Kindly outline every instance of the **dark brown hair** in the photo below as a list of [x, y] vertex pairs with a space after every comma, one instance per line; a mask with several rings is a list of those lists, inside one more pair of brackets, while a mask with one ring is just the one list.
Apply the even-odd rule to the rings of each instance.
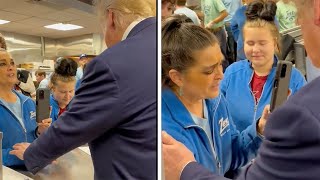
[[58, 81], [58, 80], [64, 82], [68, 83], [69, 82], [75, 82], [76, 80], [75, 76], [76, 76], [77, 67], [77, 63], [73, 60], [69, 58], [65, 58], [61, 57], [63, 58], [58, 58], [55, 64], [55, 68], [54, 72], [51, 77], [50, 82], [50, 86], [52, 87], [56, 85]]
[[170, 4], [175, 5], [177, 0], [161, 0], [162, 5], [166, 3], [172, 3]]
[[186, 0], [177, 0], [177, 2], [176, 2], [178, 6], [185, 6], [186, 4]]
[[195, 62], [193, 55], [194, 50], [201, 50], [207, 47], [217, 44], [218, 42], [215, 36], [207, 30], [199, 26], [193, 24], [192, 20], [184, 15], [173, 15], [168, 18], [163, 22], [162, 29], [162, 55], [161, 59], [162, 63], [162, 82], [163, 86], [168, 86], [172, 88], [174, 85], [169, 76], [169, 71], [172, 69], [182, 72], [192, 66]]
[[0, 33], [0, 48], [7, 50], [7, 47], [6, 42], [3, 35]]
[[44, 71], [38, 70], [35, 72], [35, 75], [42, 76], [46, 77], [46, 73]]
[[277, 47], [276, 52], [276, 53], [280, 53], [280, 34], [278, 29], [274, 21], [276, 13], [277, 7], [275, 2], [270, 0], [266, 1], [260, 0], [255, 0], [248, 4], [245, 14], [247, 19], [244, 28], [266, 28], [270, 30], [271, 34], [274, 38]]

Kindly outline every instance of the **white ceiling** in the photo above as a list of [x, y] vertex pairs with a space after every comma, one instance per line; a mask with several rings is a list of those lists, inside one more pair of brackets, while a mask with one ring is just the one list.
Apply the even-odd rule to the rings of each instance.
[[[64, 0], [63, 5], [61, 0], [0, 0], [0, 19], [12, 21], [6, 24], [0, 25], [0, 31], [14, 32], [17, 33], [38, 36], [42, 36], [55, 39], [58, 38], [70, 37], [87, 34], [98, 33], [100, 32], [100, 27], [97, 18], [92, 12], [92, 7], [87, 4], [80, 2], [76, 0]], [[84, 28], [76, 30], [68, 31], [60, 31], [44, 28], [45, 25], [55, 24], [56, 23], [68, 23], [83, 26]], [[90, 9], [87, 11], [79, 10], [85, 8]], [[39, 1], [41, 2], [34, 2]]]

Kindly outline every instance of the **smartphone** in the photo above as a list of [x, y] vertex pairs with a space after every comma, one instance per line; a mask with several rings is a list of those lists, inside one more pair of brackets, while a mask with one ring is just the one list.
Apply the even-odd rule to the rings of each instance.
[[271, 112], [275, 109], [281, 105], [286, 101], [288, 97], [290, 92], [289, 89], [289, 84], [291, 76], [292, 67], [292, 63], [288, 61], [279, 60], [277, 64], [276, 73], [273, 84], [271, 100], [270, 106], [270, 110]]
[[50, 90], [46, 88], [38, 88], [36, 91], [36, 120], [38, 123], [43, 122], [41, 121], [50, 117]]

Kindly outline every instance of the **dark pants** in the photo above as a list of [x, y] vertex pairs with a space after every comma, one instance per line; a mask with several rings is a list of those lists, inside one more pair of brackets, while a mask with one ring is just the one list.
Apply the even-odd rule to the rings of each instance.
[[227, 57], [227, 49], [226, 34], [224, 28], [221, 28], [221, 29], [215, 32], [212, 33], [217, 37], [217, 38], [220, 44], [221, 51], [223, 55], [225, 60], [222, 63], [223, 69], [223, 73], [225, 70], [229, 65], [229, 63]]
[[226, 51], [227, 57], [226, 57], [229, 62], [229, 64], [231, 64], [236, 61], [237, 54], [236, 56], [237, 49], [237, 45], [235, 41], [231, 30], [230, 23], [226, 23], [225, 26], [225, 27], [227, 34], [227, 41], [226, 45], [227, 45]]

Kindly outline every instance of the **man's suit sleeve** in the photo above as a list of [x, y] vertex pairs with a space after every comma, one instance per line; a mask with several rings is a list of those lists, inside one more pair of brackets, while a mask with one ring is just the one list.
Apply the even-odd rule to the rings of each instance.
[[[265, 179], [269, 180], [286, 179], [292, 179], [296, 180], [305, 179], [318, 179], [320, 156], [316, 156], [319, 152], [319, 121], [315, 115], [306, 108], [300, 105], [300, 106], [291, 102], [273, 112], [267, 122], [265, 129], [265, 139], [260, 147], [258, 155], [253, 164], [247, 167], [241, 173], [237, 180], [252, 180]], [[216, 176], [202, 166], [196, 163], [190, 163], [184, 169], [181, 176], [181, 180], [197, 179], [208, 180], [221, 180]]]
[[57, 121], [53, 123], [49, 129], [29, 146], [24, 155], [25, 162], [27, 169], [34, 174], [60, 156], [77, 147], [95, 139], [120, 123], [125, 118], [121, 118], [122, 110], [119, 98], [119, 89], [113, 73], [104, 59], [95, 59], [90, 62], [86, 68], [82, 83], [73, 100], [69, 105], [69, 109], [61, 115]]
[[180, 178], [182, 180], [230, 180], [226, 178], [225, 177], [213, 174], [213, 173], [196, 162], [190, 162], [183, 170], [181, 175]]
[[258, 155], [253, 164], [244, 171], [238, 179], [245, 180], [249, 180], [266, 179], [270, 180], [281, 179], [319, 179], [316, 172], [320, 170], [319, 167], [320, 158], [317, 156], [319, 148], [319, 121], [314, 114], [304, 107], [300, 105], [300, 106], [291, 102], [273, 112], [267, 122], [265, 129], [265, 139], [259, 150]]

